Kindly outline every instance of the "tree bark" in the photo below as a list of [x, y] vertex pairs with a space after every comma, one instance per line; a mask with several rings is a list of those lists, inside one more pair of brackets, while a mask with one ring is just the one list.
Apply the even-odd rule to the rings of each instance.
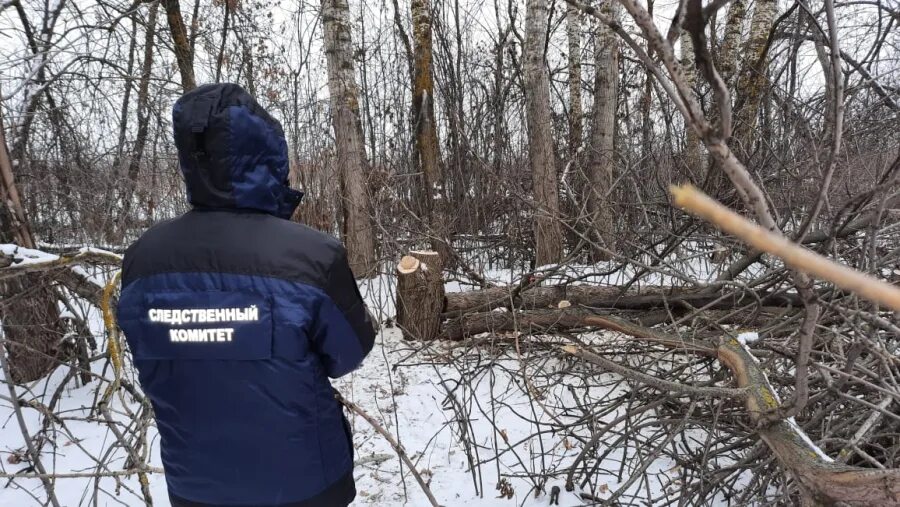
[[731, 86], [737, 67], [738, 50], [740, 43], [742, 23], [746, 15], [746, 6], [744, 0], [734, 0], [729, 7], [728, 15], [725, 27], [723, 40], [718, 57], [718, 69], [721, 77], [727, 86]]
[[13, 166], [6, 143], [2, 110], [0, 108], [0, 172], [2, 187], [3, 206], [2, 217], [2, 229], [0, 235], [5, 242], [10, 241], [27, 248], [34, 248], [34, 241], [23, 202], [16, 185]]
[[166, 11], [168, 23], [181, 79], [183, 91], [187, 92], [196, 88], [196, 82], [193, 67], [193, 52], [181, 11], [179, 0], [163, 0], [163, 5]]
[[749, 36], [740, 55], [742, 63], [735, 88], [735, 102], [733, 142], [729, 143], [735, 150], [739, 158], [746, 163], [747, 159], [752, 152], [753, 135], [757, 122], [767, 80], [768, 60], [765, 55], [767, 38], [772, 28], [777, 9], [776, 0], [756, 0]]
[[567, 16], [566, 21], [568, 49], [569, 89], [569, 148], [570, 162], [575, 163], [582, 144], [583, 134], [583, 113], [581, 89], [582, 72], [581, 65], [581, 12], [577, 7], [571, 5], [567, 6]]
[[[701, 165], [700, 138], [691, 128], [685, 128], [685, 145], [683, 155], [683, 159], [688, 172], [696, 182], [703, 173]], [[681, 53], [680, 65], [685, 79], [685, 84], [693, 90], [697, 85], [697, 73], [695, 61], [693, 41], [688, 33], [682, 30], [682, 35], [680, 38], [681, 45], [680, 49]]]
[[452, 317], [471, 312], [484, 312], [499, 308], [536, 309], [558, 307], [560, 302], [566, 301], [573, 306], [582, 306], [592, 308], [612, 308], [624, 310], [642, 310], [665, 307], [678, 308], [689, 304], [693, 307], [728, 308], [758, 300], [760, 304], [774, 306], [797, 306], [802, 303], [796, 295], [781, 293], [777, 294], [757, 293], [751, 298], [745, 293], [724, 294], [706, 289], [687, 289], [668, 287], [650, 287], [637, 291], [623, 292], [621, 287], [607, 287], [587, 285], [559, 285], [535, 287], [516, 293], [514, 288], [499, 287], [475, 291], [452, 293], [446, 294], [445, 317]]
[[[739, 51], [741, 40], [743, 22], [747, 12], [745, 0], [734, 0], [730, 5], [724, 29], [723, 41], [719, 48], [717, 55], [717, 66], [720, 76], [728, 89], [733, 91], [735, 78], [737, 72]], [[724, 171], [711, 154], [707, 159], [707, 169], [704, 181], [698, 183], [709, 195], [718, 196], [732, 188]], [[719, 122], [720, 113], [715, 102], [712, 106], [711, 121], [715, 123]], [[732, 92], [732, 97], [736, 96]]]
[[337, 163], [341, 177], [344, 241], [347, 248], [350, 266], [357, 277], [368, 276], [374, 272], [376, 264], [374, 231], [369, 211], [369, 197], [367, 191], [368, 165], [363, 143], [363, 135], [360, 120], [358, 92], [352, 56], [353, 52], [348, 4], [346, 0], [322, 0], [322, 7], [325, 36], [324, 42], [328, 69], [328, 83], [337, 156]]
[[508, 312], [493, 312], [473, 313], [446, 323], [440, 335], [440, 339], [459, 340], [487, 332], [519, 331], [524, 332], [544, 332], [580, 328], [595, 327], [645, 339], [671, 348], [712, 357], [715, 353], [714, 347], [701, 341], [685, 337], [670, 336], [652, 329], [610, 316], [597, 314], [591, 311], [572, 307], [563, 309], [522, 311], [514, 313]]
[[[587, 207], [593, 234], [591, 239], [597, 244], [591, 246], [592, 259], [596, 261], [609, 259], [609, 254], [601, 248], [611, 251], [615, 251], [615, 232], [613, 210], [610, 201], [615, 163], [614, 142], [618, 79], [619, 79], [617, 38], [612, 30], [605, 24], [599, 24], [595, 41], [595, 84], [591, 134], [589, 142], [590, 165], [588, 170]], [[608, 16], [618, 19], [618, 8], [613, 3], [605, 2], [601, 10]]]
[[525, 85], [526, 111], [529, 141], [529, 155], [532, 175], [535, 206], [534, 214], [535, 260], [537, 265], [555, 264], [561, 260], [563, 243], [560, 225], [557, 172], [552, 138], [549, 87], [549, 75], [545, 60], [545, 45], [549, 19], [547, 0], [528, 0], [526, 6], [526, 31], [523, 55], [524, 61], [523, 69]]
[[423, 182], [422, 207], [431, 228], [431, 246], [444, 259], [450, 260], [449, 252], [447, 247], [448, 233], [446, 225], [444, 180], [440, 156], [438, 135], [435, 122], [433, 69], [432, 58], [433, 54], [431, 2], [427, 0], [411, 0], [411, 13], [414, 43], [414, 53], [412, 95], [412, 120], [414, 124], [416, 155]]
[[438, 253], [430, 251], [412, 251], [409, 255], [402, 258], [397, 268], [397, 322], [406, 339], [427, 341], [437, 338], [441, 330], [442, 312], [444, 304], [444, 281], [442, 275], [442, 262]]

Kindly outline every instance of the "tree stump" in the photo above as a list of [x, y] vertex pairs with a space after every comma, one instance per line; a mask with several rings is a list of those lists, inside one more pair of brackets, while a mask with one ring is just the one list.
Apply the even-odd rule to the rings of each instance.
[[429, 251], [412, 251], [402, 258], [397, 267], [397, 324], [401, 329], [406, 340], [433, 340], [439, 335], [441, 326], [441, 317], [445, 303], [444, 286], [442, 274], [442, 262], [437, 252]]

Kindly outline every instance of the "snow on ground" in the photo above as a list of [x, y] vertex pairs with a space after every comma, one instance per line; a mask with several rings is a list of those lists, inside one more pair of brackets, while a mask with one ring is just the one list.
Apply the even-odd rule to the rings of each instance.
[[759, 337], [758, 333], [754, 332], [746, 331], [747, 332], [742, 332], [737, 335], [736, 340], [741, 344], [745, 346], [754, 344], [759, 341]]
[[[439, 502], [446, 506], [549, 506], [548, 494], [535, 495], [530, 477], [567, 467], [579, 452], [581, 444], [547, 431], [538, 437], [534, 420], [546, 424], [552, 417], [572, 417], [549, 406], [549, 413], [526, 394], [523, 379], [527, 377], [517, 357], [470, 350], [461, 358], [459, 347], [437, 343], [417, 352], [422, 345], [405, 342], [396, 328], [386, 327], [379, 335], [375, 348], [359, 370], [335, 382], [335, 387], [382, 423], [400, 441], [426, 479]], [[64, 415], [64, 428], [57, 429], [43, 446], [44, 466], [52, 472], [92, 472], [97, 466], [90, 456], [108, 452], [111, 470], [123, 469], [126, 457], [123, 450], [112, 445], [115, 439], [99, 415], [91, 410], [99, 396], [97, 382], [81, 387], [70, 381], [64, 389], [57, 412]], [[357, 505], [391, 506], [404, 505], [429, 505], [424, 494], [402, 464], [389, 445], [362, 417], [350, 416], [356, 450]], [[93, 505], [94, 490], [99, 491], [97, 505], [142, 505], [135, 493], [141, 490], [134, 476], [117, 479], [58, 479], [55, 488], [63, 506]], [[4, 386], [0, 388], [0, 469], [3, 473], [30, 472], [17, 456], [25, 446]], [[382, 275], [360, 286], [368, 305], [383, 323], [395, 316], [393, 277]], [[0, 506], [38, 506], [37, 498], [45, 498], [41, 482], [35, 478], [10, 482], [4, 480], [0, 490]], [[655, 499], [678, 494], [667, 490], [675, 478], [675, 464], [664, 457], [653, 462], [646, 471], [647, 482], [636, 481], [631, 490], [652, 488]], [[619, 488], [619, 462], [633, 458], [614, 448], [594, 477], [595, 485], [606, 485], [611, 492]], [[18, 389], [20, 396], [48, 401], [66, 373], [62, 367], [49, 378]], [[111, 407], [116, 419], [127, 423], [140, 407], [127, 395], [115, 398]], [[150, 490], [156, 506], [168, 506], [164, 477], [160, 474], [150, 474]], [[566, 493], [562, 479], [553, 478], [545, 486], [546, 493], [555, 485], [562, 489], [559, 506], [585, 505], [576, 493]], [[549, 391], [556, 403], [571, 402], [571, 395], [564, 384], [545, 381], [539, 388]], [[158, 437], [152, 427], [147, 437], [150, 466], [161, 466]], [[88, 319], [101, 344], [105, 341], [97, 309], [89, 308]], [[40, 430], [41, 418], [35, 410], [23, 409], [31, 435]], [[585, 387], [593, 400], [622, 393], [613, 391]], [[510, 483], [512, 499], [498, 498], [501, 479]], [[96, 360], [94, 370], [108, 380], [113, 375]], [[512, 277], [509, 273], [495, 272], [490, 278], [508, 283]], [[627, 280], [632, 273], [620, 272], [610, 284]], [[462, 369], [475, 383], [459, 384]], [[447, 291], [465, 290], [461, 283], [448, 283]], [[572, 268], [568, 274], [585, 275], [589, 268]], [[607, 340], [607, 335], [595, 334], [592, 339]]]
[[[454, 385], [459, 373], [439, 364], [406, 365], [391, 369], [412, 352], [396, 328], [383, 331], [373, 352], [358, 371], [334, 383], [336, 388], [380, 421], [399, 440], [430, 483], [432, 491], [442, 505], [511, 506], [548, 506], [547, 494], [536, 498], [527, 479], [510, 479], [514, 494], [513, 499], [497, 498], [498, 473], [522, 472], [522, 465], [537, 472], [543, 464], [551, 470], [574, 458], [580, 448], [565, 449], [562, 436], [552, 435], [532, 441], [530, 454], [505, 453], [499, 463], [485, 463], [473, 475], [465, 449], [460, 444], [456, 413], [443, 385]], [[513, 443], [530, 436], [535, 429], [518, 414], [528, 414], [532, 405], [509, 374], [495, 371], [493, 377], [486, 371], [472, 393], [455, 392], [458, 403], [481, 403], [487, 413], [493, 404], [495, 424], [475, 409], [467, 427], [471, 440], [479, 444], [479, 460], [490, 460], [494, 455], [494, 447], [508, 448], [501, 435]], [[356, 451], [357, 505], [393, 506], [398, 505], [428, 505], [427, 499], [406, 469], [401, 482], [399, 471], [400, 461], [389, 445], [363, 418], [351, 415]], [[99, 415], [89, 413], [98, 394], [96, 384], [81, 387], [67, 386], [58, 410], [66, 415], [66, 432], [55, 433], [55, 451], [50, 444], [44, 446], [44, 466], [56, 472], [92, 472], [94, 465], [88, 455], [100, 455], [109, 449], [114, 437], [104, 424], [97, 423]], [[23, 439], [7, 399], [1, 399], [0, 404], [0, 467], [4, 473], [21, 472], [25, 464], [11, 464], [23, 447]], [[43, 499], [43, 486], [38, 479], [27, 479], [0, 489], [0, 506], [39, 505], [32, 495]], [[123, 478], [121, 491], [116, 495], [116, 481], [110, 477], [99, 480], [100, 505], [140, 505], [136, 496], [128, 491], [140, 491], [136, 477]], [[63, 506], [89, 505], [95, 485], [92, 479], [58, 479], [55, 490]], [[150, 490], [156, 506], [168, 506], [164, 479], [159, 473], [150, 475]], [[32, 393], [53, 393], [64, 375], [62, 368], [49, 379], [32, 386]], [[560, 505], [583, 505], [574, 493], [565, 493], [562, 481], [550, 482], [546, 490], [557, 484], [563, 490]], [[150, 433], [150, 465], [161, 466], [157, 435]], [[40, 415], [34, 410], [23, 411], [32, 435], [40, 428]], [[126, 455], [119, 449], [113, 451], [112, 469], [122, 469]], [[119, 399], [112, 405], [118, 420], [128, 421]], [[663, 460], [651, 470], [660, 475], [673, 464]], [[608, 487], [615, 489], [616, 479], [609, 476]], [[505, 360], [512, 371], [516, 368], [515, 360]], [[136, 412], [137, 404], [127, 408]]]

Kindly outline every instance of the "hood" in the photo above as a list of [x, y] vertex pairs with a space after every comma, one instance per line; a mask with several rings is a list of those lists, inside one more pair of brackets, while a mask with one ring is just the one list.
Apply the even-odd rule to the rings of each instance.
[[197, 208], [234, 209], [253, 209], [289, 220], [304, 194], [289, 187], [288, 178], [289, 167], [286, 141], [280, 123], [269, 115], [244, 89], [234, 84], [212, 84], [202, 86], [187, 93], [177, 100], [173, 109], [173, 124], [176, 145], [190, 203]]

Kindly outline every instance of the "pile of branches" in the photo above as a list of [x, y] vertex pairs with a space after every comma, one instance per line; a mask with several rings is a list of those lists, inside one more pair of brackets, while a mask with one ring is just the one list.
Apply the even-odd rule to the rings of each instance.
[[[797, 372], [798, 330], [805, 311], [801, 300], [790, 285], [788, 268], [775, 264], [756, 276], [757, 283], [714, 284], [704, 287], [645, 286], [636, 281], [628, 287], [585, 284], [586, 277], [530, 273], [520, 285], [444, 294], [431, 339], [455, 340], [458, 353], [442, 360], [459, 372], [460, 379], [447, 396], [474, 395], [479, 379], [504, 369], [534, 408], [526, 418], [535, 433], [508, 445], [499, 454], [518, 451], [554, 434], [579, 451], [575, 459], [555, 459], [548, 448], [543, 459], [524, 460], [508, 477], [529, 477], [536, 492], [548, 491], [554, 481], [578, 492], [587, 501], [644, 501], [652, 505], [675, 503], [702, 505], [725, 499], [741, 504], [772, 501], [890, 505], [900, 502], [900, 410], [900, 333], [894, 315], [833, 286], [818, 283], [814, 291], [823, 309], [815, 330], [808, 372]], [[398, 270], [398, 324], [410, 339], [420, 339], [423, 332], [422, 307], [428, 307], [427, 284], [404, 300], [405, 277], [424, 276], [429, 270], [404, 273], [403, 262]], [[460, 399], [450, 404], [461, 424], [491, 416], [491, 403]], [[805, 375], [810, 397], [796, 416], [783, 414], [784, 402], [796, 393], [796, 375]], [[660, 478], [646, 471], [662, 458], [675, 464], [657, 489], [647, 483]], [[460, 428], [459, 435], [472, 448], [479, 445], [473, 433]], [[617, 476], [619, 485], [613, 492], [600, 477]], [[756, 339], [746, 345], [740, 335], [751, 328]], [[647, 274], [672, 275], [664, 268], [653, 268]]]
[[[665, 497], [639, 497], [652, 504], [687, 501], [699, 505], [723, 498], [742, 502], [772, 500], [855, 505], [900, 505], [900, 337], [900, 318], [892, 311], [836, 284], [810, 281], [798, 291], [797, 272], [776, 257], [763, 256], [760, 251], [737, 248], [707, 252], [724, 262], [703, 280], [693, 275], [696, 266], [684, 252], [711, 239], [674, 237], [659, 255], [608, 263], [608, 270], [573, 273], [562, 265], [528, 273], [517, 284], [444, 294], [441, 258], [434, 252], [411, 251], [397, 266], [397, 323], [410, 340], [457, 340], [463, 350], [490, 348], [519, 362], [509, 373], [547, 419], [529, 418], [535, 432], [528, 442], [548, 433], [565, 436], [581, 451], [573, 462], [561, 461], [537, 468], [523, 464], [520, 473], [532, 478], [534, 490], [543, 491], [548, 480], [563, 478], [568, 490], [578, 488], [584, 499], [634, 497], [633, 486], [649, 480], [646, 470], [663, 455], [676, 464], [678, 472], [663, 489]], [[899, 251], [890, 226], [879, 226], [889, 206], [884, 198], [870, 211], [829, 231], [807, 234], [805, 245], [828, 251], [847, 264], [863, 266], [883, 277], [893, 277]], [[637, 460], [618, 457], [620, 488], [607, 498], [608, 485], [594, 480], [621, 449], [643, 449]], [[462, 354], [461, 383], [475, 384], [483, 373]], [[604, 383], [622, 387], [620, 395], [591, 399], [591, 391]], [[469, 403], [455, 403], [460, 422], [488, 416], [463, 410]], [[616, 271], [631, 274], [619, 285], [605, 285]], [[599, 329], [616, 339], [584, 340]], [[569, 393], [548, 396], [555, 385], [569, 385]], [[811, 307], [816, 308], [812, 330], [805, 330]], [[746, 345], [745, 330], [752, 330], [752, 348]], [[490, 361], [487, 367], [496, 368], [503, 363]]]

